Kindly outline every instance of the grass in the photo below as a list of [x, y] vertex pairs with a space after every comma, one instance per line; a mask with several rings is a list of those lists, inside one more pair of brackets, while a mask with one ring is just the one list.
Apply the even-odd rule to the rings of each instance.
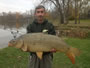
[[1, 50], [0, 51], [0, 68], [26, 68], [27, 67], [28, 59], [28, 53], [22, 52], [21, 50], [14, 48], [10, 47], [6, 47], [8, 48], [5, 48]]
[[76, 64], [75, 65], [71, 64], [70, 59], [69, 61], [68, 57], [63, 54], [56, 53], [54, 59], [54, 68], [90, 68], [90, 53], [89, 55], [90, 49], [90, 39], [82, 39], [84, 40], [79, 39], [75, 38], [77, 39], [71, 38], [64, 40], [70, 45], [74, 47], [79, 48], [82, 52], [80, 56], [78, 57], [76, 57]]
[[67, 25], [65, 24], [60, 24], [58, 20], [56, 20], [52, 21], [55, 26], [79, 26], [83, 27], [82, 26], [86, 27], [90, 27], [90, 19], [81, 19], [80, 21], [80, 25], [77, 21], [77, 24], [75, 24], [75, 20], [69, 20], [69, 23]]
[[80, 24], [75, 24], [75, 21], [74, 20], [70, 21], [71, 22], [67, 25], [71, 25], [74, 26], [72, 25], [79, 26], [90, 26], [90, 19], [82, 19], [84, 20], [80, 20]]
[[[64, 40], [70, 45], [74, 47], [79, 48], [82, 52], [82, 54], [78, 57], [76, 57], [76, 64], [73, 65], [66, 55], [62, 53], [55, 53], [54, 56], [53, 64], [53, 68], [90, 68], [90, 39], [84, 39], [72, 38], [68, 38]], [[23, 52], [20, 50], [15, 48], [9, 47], [5, 48], [0, 50], [0, 68], [27, 68], [28, 63], [28, 59], [29, 53]]]
[[65, 30], [78, 29], [79, 28], [80, 29], [84, 29], [86, 32], [87, 30], [90, 31], [90, 19], [83, 19], [81, 20], [80, 21], [80, 25], [79, 23], [75, 24], [75, 20], [70, 20], [68, 24], [60, 24], [58, 20], [57, 20], [53, 23], [55, 27], [55, 29], [60, 30]]

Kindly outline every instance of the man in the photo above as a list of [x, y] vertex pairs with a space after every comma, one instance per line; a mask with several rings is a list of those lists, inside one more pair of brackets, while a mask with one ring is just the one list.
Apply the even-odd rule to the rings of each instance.
[[[35, 19], [31, 25], [30, 23], [27, 27], [27, 33], [31, 33], [42, 32], [47, 31], [48, 35], [49, 34], [55, 35], [56, 34], [54, 28], [54, 27], [51, 23], [47, 22], [49, 21], [45, 19], [46, 12], [45, 11], [45, 7], [41, 5], [40, 5], [36, 7], [35, 12]], [[29, 68], [52, 68], [52, 67], [53, 53], [51, 53], [56, 51], [53, 49], [52, 48], [51, 52], [44, 52], [42, 60], [41, 60], [37, 57], [36, 53], [31, 52], [30, 54], [29, 61], [30, 59], [29, 64]], [[47, 42], [47, 44], [48, 44], [48, 43]]]

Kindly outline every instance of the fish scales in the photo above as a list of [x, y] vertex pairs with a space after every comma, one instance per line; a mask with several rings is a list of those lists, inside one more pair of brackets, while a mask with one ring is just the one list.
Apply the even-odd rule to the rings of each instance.
[[53, 48], [54, 48], [58, 51], [63, 51], [63, 52], [68, 50], [69, 46], [65, 43], [58, 37], [46, 34], [39, 33], [35, 34], [37, 33], [33, 34], [28, 34], [24, 35], [22, 39], [23, 39], [24, 45], [30, 46], [29, 47], [32, 52], [41, 51], [47, 52], [51, 50]]

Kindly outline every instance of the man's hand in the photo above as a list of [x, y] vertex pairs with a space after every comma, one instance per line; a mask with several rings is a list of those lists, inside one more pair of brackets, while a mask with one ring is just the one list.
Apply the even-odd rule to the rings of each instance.
[[50, 52], [56, 53], [56, 49], [53, 48], [53, 50], [52, 48]]

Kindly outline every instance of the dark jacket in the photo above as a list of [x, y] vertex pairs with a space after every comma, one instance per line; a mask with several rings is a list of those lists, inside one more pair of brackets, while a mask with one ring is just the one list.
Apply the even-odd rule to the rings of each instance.
[[[54, 27], [51, 23], [48, 22], [48, 20], [43, 20], [45, 21], [41, 24], [40, 24], [35, 20], [34, 19], [33, 23], [28, 25], [27, 28], [27, 33], [33, 33], [42, 32], [44, 30], [48, 30], [48, 34], [55, 35], [56, 33]], [[49, 53], [44, 53], [46, 54], [50, 53], [48, 52]]]

